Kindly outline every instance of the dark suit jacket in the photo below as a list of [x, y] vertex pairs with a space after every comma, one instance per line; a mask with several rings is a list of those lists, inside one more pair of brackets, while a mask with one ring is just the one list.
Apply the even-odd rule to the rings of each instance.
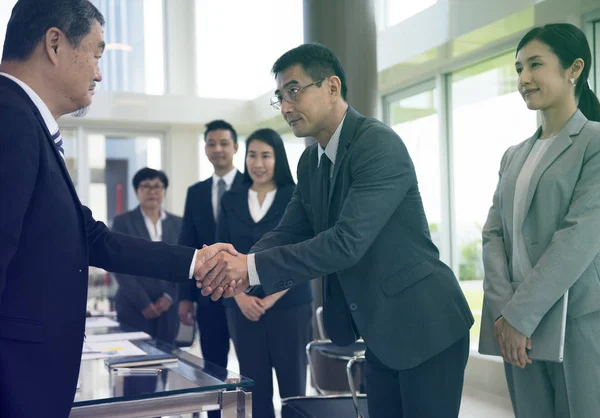
[[81, 204], [63, 161], [38, 110], [24, 91], [12, 81], [0, 75], [0, 329], [0, 417], [32, 417], [36, 416], [67, 417], [74, 397], [81, 356], [84, 333], [89, 264], [115, 272], [150, 276], [176, 281], [187, 281], [194, 249], [150, 242], [109, 231], [103, 223], [94, 220], [90, 210]]
[[[266, 233], [271, 231], [278, 225], [293, 194], [295, 186], [291, 185], [278, 189], [273, 202], [266, 214], [259, 222], [255, 222], [250, 214], [248, 200], [248, 185], [226, 192], [222, 199], [219, 220], [217, 226], [217, 241], [230, 243], [240, 252], [244, 254], [248, 253], [254, 244]], [[310, 304], [313, 299], [310, 283], [306, 282], [289, 290], [271, 309], [283, 309], [302, 304]], [[235, 300], [226, 298], [223, 302], [226, 307], [237, 307]], [[265, 297], [264, 291], [259, 287], [253, 295], [261, 298]]]
[[[174, 303], [170, 310], [162, 315], [167, 315], [176, 308], [177, 296], [177, 285], [172, 282], [144, 277], [115, 274], [119, 287], [116, 294], [116, 307], [119, 321], [144, 331], [144, 325], [145, 319], [141, 313], [149, 304], [154, 302], [165, 293], [171, 297]], [[142, 238], [151, 241], [150, 236], [146, 227], [140, 206], [113, 219], [112, 231]], [[182, 222], [182, 218], [166, 211], [166, 217], [162, 222], [162, 242], [177, 243], [179, 238]], [[175, 315], [169, 315], [168, 326], [172, 328], [175, 335], [179, 319]]]
[[[215, 243], [216, 225], [212, 203], [212, 187], [213, 181], [212, 176], [208, 179], [197, 183], [189, 187], [187, 194], [181, 233], [179, 240], [179, 244], [196, 248], [202, 248], [203, 245], [211, 245]], [[180, 286], [180, 300], [196, 300], [202, 295], [194, 282]], [[232, 184], [231, 189], [241, 186], [243, 183], [243, 175], [238, 171]]]
[[258, 273], [265, 292], [269, 294], [306, 282], [315, 277], [324, 276], [324, 319], [328, 334], [337, 344], [350, 344], [360, 334], [374, 354], [387, 366], [400, 370], [411, 368], [432, 357], [468, 334], [473, 318], [457, 281], [450, 268], [440, 261], [438, 251], [431, 240], [413, 165], [404, 144], [393, 130], [377, 120], [364, 117], [350, 107], [342, 129], [327, 203], [322, 197], [322, 181], [317, 165], [318, 143], [307, 148], [298, 164], [298, 186], [279, 226], [260, 240], [253, 249]]

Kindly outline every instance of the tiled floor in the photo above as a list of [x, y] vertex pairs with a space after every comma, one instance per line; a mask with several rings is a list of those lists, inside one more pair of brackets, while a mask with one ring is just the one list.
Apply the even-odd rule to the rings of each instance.
[[[509, 399], [489, 394], [470, 387], [464, 387], [463, 396], [459, 418], [510, 418], [514, 416], [512, 410]], [[239, 374], [239, 364], [236, 357], [234, 348], [232, 344], [230, 351], [228, 363], [228, 370]], [[274, 385], [274, 404], [279, 418], [280, 416], [279, 412], [281, 404], [276, 383]], [[196, 355], [201, 355], [197, 342], [190, 352]], [[307, 395], [316, 395], [315, 391], [308, 383], [307, 388]], [[276, 376], [273, 374], [274, 382], [276, 382]]]

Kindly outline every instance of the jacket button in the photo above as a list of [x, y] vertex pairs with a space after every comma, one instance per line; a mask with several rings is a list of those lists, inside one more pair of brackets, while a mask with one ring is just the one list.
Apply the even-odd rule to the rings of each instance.
[[291, 287], [293, 286], [293, 282], [294, 281], [290, 280], [286, 282], [286, 286]]
[[82, 273], [82, 269], [79, 269], [79, 273]]
[[359, 308], [358, 307], [356, 303], [351, 303], [349, 306], [349, 307], [351, 311], [355, 311]]

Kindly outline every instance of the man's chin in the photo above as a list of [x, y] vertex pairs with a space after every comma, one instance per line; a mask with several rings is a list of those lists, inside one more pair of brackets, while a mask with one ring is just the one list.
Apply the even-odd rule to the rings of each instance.
[[83, 117], [87, 115], [89, 108], [89, 106], [90, 105], [86, 106], [77, 110], [76, 111], [71, 113], [71, 116], [79, 118], [79, 117]]

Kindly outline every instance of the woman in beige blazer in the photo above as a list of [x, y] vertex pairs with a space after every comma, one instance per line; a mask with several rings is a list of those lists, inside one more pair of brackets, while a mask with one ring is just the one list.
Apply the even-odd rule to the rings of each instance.
[[[600, 122], [600, 104], [588, 84], [588, 76], [592, 67], [590, 48], [583, 32], [571, 24], [552, 24], [530, 30], [518, 44], [515, 67], [519, 77], [518, 88], [528, 108], [541, 111], [542, 125], [531, 138], [508, 149], [501, 161], [500, 178], [483, 232], [484, 294], [480, 352], [489, 353], [500, 350], [504, 359], [507, 382], [516, 417], [600, 417], [600, 234]], [[545, 315], [567, 290], [569, 290], [568, 315], [563, 363], [532, 361], [527, 354], [527, 348], [532, 348], [531, 336]]]

